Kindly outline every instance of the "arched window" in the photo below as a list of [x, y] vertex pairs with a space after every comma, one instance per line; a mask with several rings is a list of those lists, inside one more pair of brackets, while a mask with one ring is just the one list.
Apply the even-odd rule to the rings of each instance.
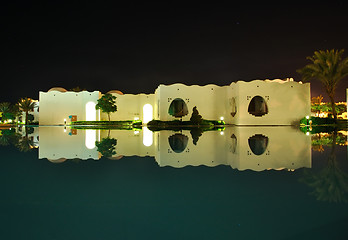
[[168, 113], [173, 116], [179, 118], [184, 116], [188, 114], [188, 108], [184, 100], [180, 98], [175, 98], [171, 103], [168, 110]]
[[95, 103], [91, 101], [87, 103], [85, 108], [86, 112], [86, 121], [96, 121], [96, 108], [95, 110], [96, 103]]
[[256, 96], [251, 99], [251, 100], [248, 107], [248, 112], [253, 115], [257, 117], [260, 117], [268, 113], [268, 108], [265, 100], [260, 96]]
[[143, 123], [145, 123], [145, 124], [152, 120], [153, 118], [153, 108], [151, 104], [145, 104], [143, 107]]
[[255, 155], [261, 155], [266, 151], [268, 144], [268, 137], [261, 134], [256, 134], [248, 139], [248, 143], [251, 150]]

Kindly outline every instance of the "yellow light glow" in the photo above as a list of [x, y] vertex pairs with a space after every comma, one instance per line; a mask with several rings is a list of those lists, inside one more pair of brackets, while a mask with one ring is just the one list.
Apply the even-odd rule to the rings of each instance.
[[85, 135], [85, 146], [89, 149], [93, 149], [95, 148], [96, 134], [96, 130], [86, 130]]
[[220, 120], [223, 121], [224, 119], [224, 117], [220, 117]]
[[96, 117], [97, 113], [95, 108], [96, 104], [95, 103], [90, 101], [90, 102], [87, 103], [85, 107], [86, 113], [86, 121], [96, 121]]
[[143, 107], [143, 123], [145, 123], [145, 124], [152, 120], [153, 118], [153, 108], [151, 104], [145, 104]]
[[143, 145], [147, 147], [151, 146], [153, 143], [153, 132], [146, 127], [144, 127], [143, 130]]

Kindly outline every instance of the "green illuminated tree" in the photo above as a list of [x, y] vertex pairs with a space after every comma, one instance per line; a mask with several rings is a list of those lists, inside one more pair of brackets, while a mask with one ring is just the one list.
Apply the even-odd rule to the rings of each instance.
[[319, 51], [315, 51], [313, 57], [307, 57], [312, 63], [307, 65], [301, 69], [296, 70], [302, 75], [303, 81], [306, 81], [314, 79], [322, 82], [326, 92], [330, 99], [332, 112], [335, 120], [337, 119], [337, 116], [335, 104], [335, 92], [338, 82], [344, 78], [348, 75], [348, 58], [342, 59], [342, 57], [344, 50], [339, 50], [331, 49], [333, 50]]
[[110, 113], [118, 111], [117, 110], [117, 108], [115, 100], [116, 100], [116, 97], [108, 93], [106, 94], [104, 94], [99, 100], [98, 98], [98, 102], [95, 107], [96, 107], [97, 111], [99, 109], [103, 112], [107, 113], [108, 115], [108, 119], [110, 122]]
[[18, 104], [19, 110], [24, 111], [25, 113], [25, 125], [29, 124], [28, 123], [28, 119], [29, 111], [33, 111], [35, 106], [35, 104], [32, 99], [31, 99], [27, 97], [19, 100]]

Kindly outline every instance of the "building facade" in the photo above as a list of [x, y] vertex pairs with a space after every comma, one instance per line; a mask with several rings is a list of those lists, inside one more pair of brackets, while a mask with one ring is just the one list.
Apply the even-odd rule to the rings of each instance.
[[[180, 83], [169, 85], [160, 85], [153, 94], [124, 94], [116, 89], [108, 92], [116, 97], [117, 112], [111, 114], [111, 120], [140, 120], [145, 124], [153, 119], [167, 121], [178, 119], [185, 121], [190, 119], [194, 106], [202, 117], [208, 120], [223, 120], [226, 124], [243, 125], [291, 125], [298, 122], [301, 118], [310, 115], [310, 83], [303, 84], [292, 79], [277, 80], [256, 80], [249, 82], [240, 81], [234, 82], [227, 86], [219, 86], [211, 84], [204, 86], [193, 85], [189, 86]], [[73, 120], [108, 120], [107, 114], [95, 110], [95, 106], [102, 94], [98, 91], [90, 92], [85, 91], [79, 92], [69, 92], [62, 88], [53, 88], [46, 92], [40, 92], [40, 110], [39, 119], [40, 125], [52, 125], [67, 124]]]

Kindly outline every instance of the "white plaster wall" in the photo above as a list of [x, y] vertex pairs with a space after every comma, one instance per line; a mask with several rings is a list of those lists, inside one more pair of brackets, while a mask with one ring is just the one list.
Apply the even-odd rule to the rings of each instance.
[[[135, 118], [139, 118], [139, 120], [143, 121], [143, 106], [146, 104], [151, 104], [154, 110], [155, 108], [155, 98], [154, 94], [139, 94], [135, 95], [131, 94], [127, 94], [121, 95], [116, 93], [112, 93], [112, 95], [116, 97], [116, 102], [117, 110], [115, 113], [111, 113], [110, 115], [110, 119], [114, 121], [121, 120], [134, 120]], [[101, 120], [108, 120], [108, 115], [105, 113], [101, 112]]]
[[[302, 118], [310, 114], [310, 83], [303, 84], [292, 81], [268, 81], [254, 80], [256, 81], [248, 82], [239, 81], [236, 83], [232, 83], [230, 86], [236, 88], [235, 96], [237, 104], [237, 113], [234, 118], [232, 118], [232, 124], [241, 125], [290, 125], [298, 121]], [[268, 108], [268, 114], [260, 117], [252, 116], [254, 115], [248, 113], [248, 107], [250, 102], [254, 96], [259, 96], [263, 97], [267, 104]]]
[[[39, 125], [53, 125], [64, 124], [64, 119], [66, 119], [68, 124], [70, 122], [69, 115], [77, 115], [77, 120], [86, 120], [86, 111], [85, 107], [88, 102], [94, 102], [96, 105], [98, 98], [99, 100], [100, 93], [99, 91], [89, 92], [85, 91], [79, 92], [68, 92], [51, 91], [47, 92], [40, 92], [39, 95], [40, 106], [39, 113]], [[96, 111], [96, 119], [99, 120], [99, 111]]]
[[187, 121], [190, 119], [192, 112], [193, 107], [196, 106], [199, 113], [204, 119], [211, 120], [219, 120], [222, 116], [225, 120], [228, 115], [228, 97], [227, 99], [228, 86], [224, 86], [222, 87], [210, 84], [205, 86], [201, 86], [195, 85], [191, 86], [187, 86], [183, 84], [175, 84], [171, 85], [160, 85], [156, 90], [156, 101], [159, 106], [159, 110], [157, 113], [156, 119], [167, 121], [177, 119], [171, 115], [167, 112], [172, 101], [176, 98], [180, 98], [186, 102], [188, 109], [188, 115], [184, 116], [181, 120]]

